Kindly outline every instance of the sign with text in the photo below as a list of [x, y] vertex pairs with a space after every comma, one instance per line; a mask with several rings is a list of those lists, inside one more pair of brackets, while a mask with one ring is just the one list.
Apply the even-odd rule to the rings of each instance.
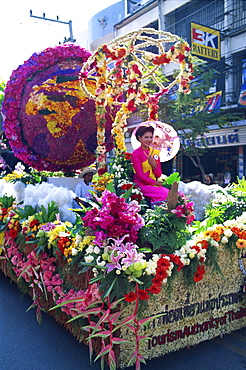
[[[220, 269], [216, 272], [212, 267], [207, 266], [204, 278], [193, 286], [187, 286], [181, 272], [172, 282], [172, 290], [164, 290], [157, 295], [154, 301], [149, 300], [144, 308], [144, 312], [142, 312], [146, 318], [153, 316], [153, 319], [147, 322], [146, 326], [142, 326], [139, 335], [147, 337], [147, 340], [141, 341], [140, 346], [141, 353], [146, 359], [155, 358], [180, 349], [189, 346], [195, 345], [203, 341], [215, 338], [239, 329], [246, 326], [246, 307], [245, 276], [246, 258], [238, 259], [238, 253], [231, 254], [223, 245], [218, 248], [218, 256], [217, 261]], [[121, 365], [129, 364], [129, 353], [133, 353], [134, 349], [134, 345], [132, 339], [132, 332], [127, 326], [121, 329], [121, 336], [130, 342], [121, 346], [120, 355]], [[126, 311], [125, 316], [129, 318], [133, 311]]]
[[220, 61], [220, 32], [217, 30], [198, 24], [191, 22], [191, 45], [192, 53], [198, 56], [203, 58], [216, 60]]

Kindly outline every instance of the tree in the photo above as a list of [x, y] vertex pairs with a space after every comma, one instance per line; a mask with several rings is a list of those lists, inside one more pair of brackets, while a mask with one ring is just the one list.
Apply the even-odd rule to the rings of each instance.
[[[238, 116], [238, 115], [230, 113], [222, 112], [218, 110], [211, 112], [204, 109], [206, 105], [208, 92], [213, 85], [215, 79], [219, 77], [219, 72], [213, 69], [207, 69], [205, 64], [199, 60], [199, 64], [195, 64], [194, 73], [194, 79], [190, 85], [191, 94], [185, 94], [177, 92], [175, 95], [175, 99], [170, 99], [171, 94], [164, 95], [159, 102], [159, 107], [158, 116], [160, 121], [163, 121], [173, 126], [178, 133], [183, 138], [180, 149], [180, 153], [189, 157], [195, 167], [199, 168], [201, 172], [203, 180], [204, 181], [205, 170], [201, 162], [201, 157], [207, 149], [205, 144], [204, 135], [211, 130], [209, 126], [217, 124], [221, 128], [240, 118]], [[201, 138], [202, 147], [196, 146], [196, 138]], [[188, 146], [183, 143], [189, 142]]]

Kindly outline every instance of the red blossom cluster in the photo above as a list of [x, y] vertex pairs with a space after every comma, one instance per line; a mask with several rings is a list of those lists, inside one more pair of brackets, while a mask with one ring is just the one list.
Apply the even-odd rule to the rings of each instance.
[[137, 299], [142, 300], [147, 300], [149, 299], [149, 295], [147, 291], [146, 290], [142, 290], [138, 289], [137, 292], [138, 293], [132, 292], [132, 291], [127, 294], [124, 295], [125, 300], [126, 302], [131, 303], [137, 300]]
[[170, 63], [171, 59], [166, 56], [166, 53], [162, 54], [159, 56], [154, 57], [153, 62], [154, 65], [157, 65], [166, 64]]
[[197, 282], [203, 279], [205, 273], [205, 269], [204, 265], [199, 265], [198, 264], [197, 269], [194, 275], [193, 279], [196, 283]]

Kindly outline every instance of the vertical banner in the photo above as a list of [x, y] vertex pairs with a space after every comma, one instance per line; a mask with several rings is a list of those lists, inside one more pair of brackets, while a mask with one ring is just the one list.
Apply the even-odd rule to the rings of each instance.
[[238, 102], [238, 106], [241, 107], [246, 107], [246, 59], [243, 59], [242, 62], [242, 84], [240, 93]]

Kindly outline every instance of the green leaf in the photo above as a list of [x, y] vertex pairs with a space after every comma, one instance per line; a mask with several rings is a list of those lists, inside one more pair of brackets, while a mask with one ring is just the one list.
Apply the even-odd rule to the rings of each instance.
[[94, 361], [95, 362], [102, 356], [106, 355], [111, 350], [111, 346], [109, 343], [107, 346], [103, 348], [97, 356]]
[[114, 337], [113, 336], [112, 341], [114, 344], [127, 343], [131, 343], [133, 342], [124, 339], [122, 338], [118, 338]]
[[86, 298], [83, 296], [79, 296], [81, 297], [78, 297], [64, 301], [61, 303], [54, 306], [49, 309], [49, 311], [59, 308], [67, 304], [71, 303], [75, 303], [79, 301], [84, 301]]

